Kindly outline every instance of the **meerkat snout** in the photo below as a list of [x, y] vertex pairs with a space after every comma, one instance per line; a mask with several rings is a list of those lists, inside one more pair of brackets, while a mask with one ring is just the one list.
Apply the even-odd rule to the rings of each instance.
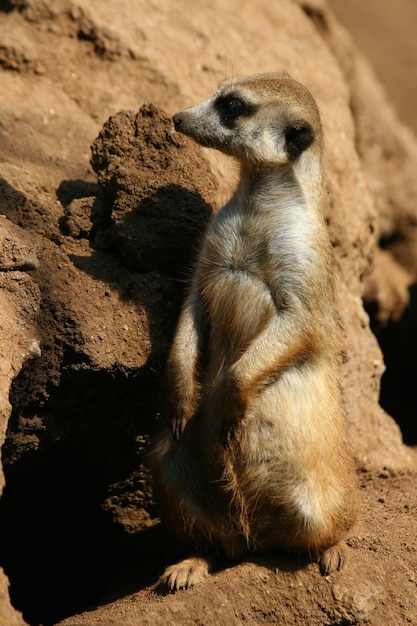
[[175, 130], [180, 132], [181, 130], [182, 118], [181, 113], [178, 113], [173, 116], [173, 121]]

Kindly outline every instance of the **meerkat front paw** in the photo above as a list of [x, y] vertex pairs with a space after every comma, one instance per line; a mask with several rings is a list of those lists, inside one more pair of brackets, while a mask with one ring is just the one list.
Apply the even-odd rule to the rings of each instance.
[[202, 582], [209, 573], [210, 569], [210, 564], [209, 560], [203, 557], [190, 557], [166, 568], [159, 580], [159, 584], [168, 587], [169, 591], [176, 591], [183, 588], [188, 588]]
[[347, 547], [344, 542], [339, 542], [339, 543], [329, 548], [320, 556], [319, 560], [319, 564], [320, 570], [323, 575], [327, 575], [339, 570], [342, 569], [346, 559], [346, 555]]
[[178, 440], [180, 439], [183, 433], [188, 420], [185, 416], [186, 415], [182, 415], [180, 416], [176, 415], [172, 417], [171, 423], [171, 427], [175, 438]]
[[176, 439], [180, 439], [185, 429], [187, 424], [194, 415], [198, 406], [199, 398], [199, 388], [195, 385], [191, 385], [191, 387], [185, 394], [178, 394], [178, 397], [170, 397], [171, 419], [171, 428]]

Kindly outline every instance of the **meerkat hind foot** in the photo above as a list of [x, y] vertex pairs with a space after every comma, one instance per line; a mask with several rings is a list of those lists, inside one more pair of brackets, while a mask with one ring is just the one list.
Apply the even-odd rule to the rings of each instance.
[[176, 591], [182, 588], [187, 588], [201, 583], [211, 570], [211, 560], [200, 556], [195, 556], [183, 560], [166, 568], [159, 580], [159, 584], [168, 587], [169, 591]]
[[344, 542], [340, 542], [333, 546], [332, 546], [326, 550], [320, 555], [319, 562], [320, 570], [323, 575], [328, 575], [334, 572], [342, 569], [344, 565], [346, 557], [347, 546]]

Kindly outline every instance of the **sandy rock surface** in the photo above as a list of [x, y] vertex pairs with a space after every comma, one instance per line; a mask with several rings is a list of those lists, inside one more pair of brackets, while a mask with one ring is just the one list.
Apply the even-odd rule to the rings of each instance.
[[[191, 12], [187, 1], [31, 0], [10, 0], [0, 11], [0, 93], [4, 94], [0, 106], [0, 434], [5, 482], [0, 508], [1, 563], [10, 583], [10, 605], [5, 575], [0, 578], [0, 624], [88, 625], [175, 624], [408, 624], [417, 622], [416, 452], [409, 444], [417, 444], [415, 425], [415, 366], [412, 349], [417, 343], [415, 283], [417, 274], [416, 140], [397, 118], [368, 64], [358, 52], [323, 0], [289, 0], [250, 2], [197, 4]], [[323, 579], [316, 565], [287, 555], [266, 555], [214, 574], [202, 587], [172, 595], [159, 593], [154, 584], [164, 566], [182, 554], [160, 527], [144, 460], [149, 441], [164, 415], [163, 369], [195, 251], [211, 214], [229, 195], [236, 177], [234, 165], [216, 153], [204, 151], [174, 132], [169, 117], [177, 110], [211, 94], [223, 76], [285, 69], [310, 88], [321, 109], [326, 141], [327, 221], [334, 252], [341, 345], [340, 360], [345, 405], [363, 497], [363, 515], [349, 538], [350, 557], [344, 571]], [[385, 358], [388, 368], [382, 386], [383, 409], [378, 402]]]

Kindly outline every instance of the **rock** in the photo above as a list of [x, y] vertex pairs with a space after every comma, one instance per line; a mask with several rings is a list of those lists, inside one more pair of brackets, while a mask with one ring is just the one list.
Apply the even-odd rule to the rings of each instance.
[[[104, 189], [108, 201], [112, 206], [112, 236], [116, 246], [129, 267], [143, 273], [156, 269], [173, 274], [185, 271], [192, 263], [201, 234], [205, 231], [212, 211], [209, 201], [214, 202], [216, 187], [207, 162], [197, 147], [173, 132], [171, 120], [153, 105], [143, 105], [137, 114], [122, 111], [108, 120], [92, 147], [92, 164]], [[187, 166], [193, 162], [193, 178], [187, 176]]]
[[[33, 350], [34, 342], [39, 343], [39, 330], [37, 326], [37, 319], [40, 301], [38, 288], [34, 279], [22, 270], [30, 258], [35, 258], [36, 244], [19, 228], [1, 215], [0, 220], [0, 327], [1, 331], [0, 354], [0, 447], [4, 444], [12, 406], [9, 399], [10, 388], [12, 381], [27, 361], [38, 356]], [[25, 623], [20, 613], [14, 610], [10, 604], [8, 593], [8, 580], [0, 568], [0, 623], [12, 626], [19, 626]], [[0, 495], [3, 491], [5, 482], [2, 469], [0, 469]]]
[[354, 624], [369, 622], [373, 612], [385, 595], [382, 588], [374, 585], [368, 582], [364, 582], [358, 589], [356, 581], [351, 587], [343, 584], [334, 584], [332, 591], [336, 604], [334, 608], [332, 618], [335, 623]]
[[94, 205], [99, 200], [94, 196], [91, 197], [79, 198], [73, 200], [65, 209], [64, 226], [64, 233], [77, 239], [82, 238], [88, 239], [92, 228], [92, 214]]
[[9, 626], [25, 626], [26, 624], [20, 612], [18, 612], [11, 606], [9, 598], [9, 586], [7, 578], [0, 568], [0, 623]]

